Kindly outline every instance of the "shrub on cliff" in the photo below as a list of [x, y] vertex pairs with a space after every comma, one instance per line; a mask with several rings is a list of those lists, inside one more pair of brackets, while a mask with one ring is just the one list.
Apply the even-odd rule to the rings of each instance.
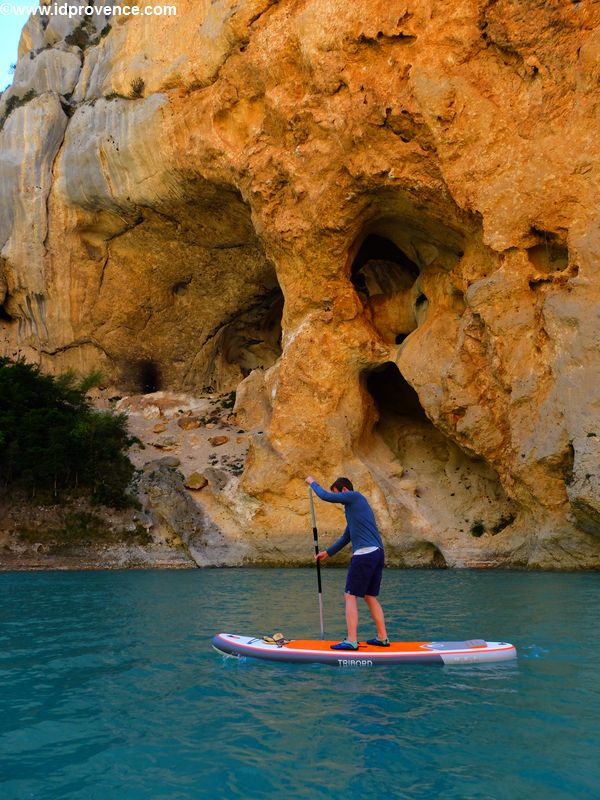
[[0, 479], [5, 485], [26, 488], [35, 496], [36, 492], [51, 492], [55, 497], [62, 491], [81, 488], [90, 491], [93, 501], [115, 507], [124, 507], [129, 501], [126, 491], [135, 470], [127, 455], [128, 448], [134, 441], [128, 434], [125, 416], [93, 410], [85, 394], [97, 383], [100, 376], [94, 373], [79, 381], [71, 371], [56, 378], [41, 373], [38, 368], [23, 361], [12, 362], [0, 357]]

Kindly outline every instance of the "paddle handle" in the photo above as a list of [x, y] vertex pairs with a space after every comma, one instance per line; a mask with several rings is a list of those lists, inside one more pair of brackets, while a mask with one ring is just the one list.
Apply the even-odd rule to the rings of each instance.
[[[322, 585], [321, 577], [320, 560], [316, 559], [319, 606], [321, 639], [324, 639], [324, 619], [323, 608]], [[309, 487], [309, 495], [312, 519], [312, 526], [315, 552], [315, 556], [319, 554], [318, 534], [314, 506], [313, 493], [312, 488]]]

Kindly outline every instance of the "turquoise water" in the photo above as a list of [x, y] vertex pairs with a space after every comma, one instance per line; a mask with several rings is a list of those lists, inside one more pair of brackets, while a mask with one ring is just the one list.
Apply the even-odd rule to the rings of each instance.
[[[520, 651], [517, 663], [448, 667], [413, 665], [375, 669], [338, 669], [321, 665], [283, 665], [226, 659], [210, 648], [210, 636], [220, 631], [319, 637], [315, 570], [210, 570], [159, 572], [0, 573], [0, 797], [4, 800], [135, 800], [211, 798], [328, 798], [342, 792], [345, 798], [530, 798], [600, 798], [600, 682], [598, 632], [600, 575], [500, 572], [386, 571], [382, 598], [394, 638], [483, 638], [512, 641]], [[328, 567], [323, 574], [326, 630], [333, 637], [343, 633], [342, 611], [343, 571]]]

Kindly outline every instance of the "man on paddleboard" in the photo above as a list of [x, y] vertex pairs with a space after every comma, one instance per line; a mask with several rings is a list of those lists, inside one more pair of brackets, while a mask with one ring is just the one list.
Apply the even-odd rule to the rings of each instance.
[[377, 629], [377, 637], [367, 641], [367, 644], [389, 648], [390, 643], [387, 634], [383, 610], [377, 598], [379, 593], [384, 562], [384, 550], [373, 512], [366, 498], [354, 489], [350, 479], [343, 477], [337, 478], [331, 486], [329, 492], [324, 489], [310, 475], [305, 480], [318, 497], [327, 502], [343, 504], [347, 523], [344, 533], [333, 545], [317, 554], [314, 558], [322, 561], [334, 555], [351, 542], [353, 553], [347, 575], [345, 591], [345, 606], [347, 629], [347, 639], [331, 646], [334, 650], [358, 650], [358, 609], [357, 598], [361, 596], [366, 602]]

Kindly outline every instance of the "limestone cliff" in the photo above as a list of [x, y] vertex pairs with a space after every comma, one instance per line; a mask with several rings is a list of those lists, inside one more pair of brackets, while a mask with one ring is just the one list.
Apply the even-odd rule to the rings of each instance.
[[[243, 472], [198, 492], [204, 512], [232, 542], [245, 538], [255, 558], [299, 559], [310, 527], [304, 475], [309, 471], [327, 482], [338, 474], [349, 475], [373, 502], [393, 564], [599, 567], [600, 561], [599, 238], [600, 5], [564, 0], [179, 0], [177, 16], [30, 20], [24, 28], [13, 86], [0, 99], [0, 316], [2, 353], [33, 358], [50, 370], [99, 368], [124, 393], [169, 389], [193, 394], [237, 392], [237, 426], [252, 433]], [[319, 506], [321, 531], [340, 527], [338, 510]]]

